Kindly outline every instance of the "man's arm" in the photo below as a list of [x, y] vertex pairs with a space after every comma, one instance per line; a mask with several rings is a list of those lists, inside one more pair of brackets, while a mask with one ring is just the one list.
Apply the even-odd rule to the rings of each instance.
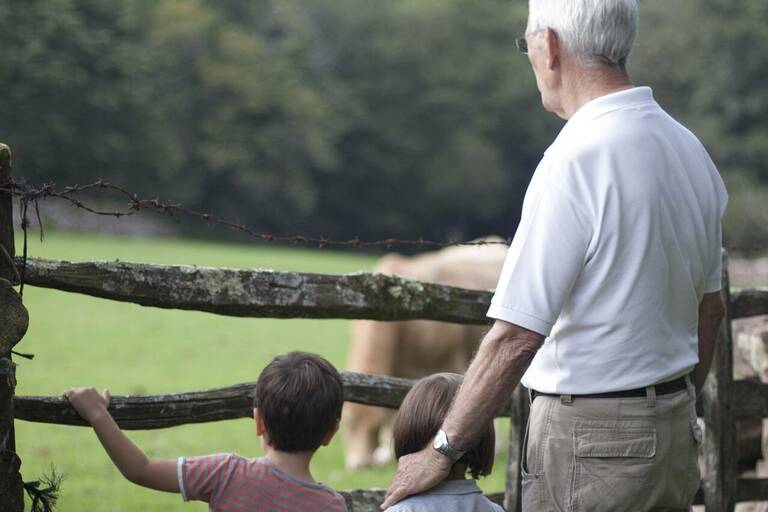
[[725, 308], [721, 296], [720, 292], [705, 294], [699, 306], [698, 335], [698, 342], [699, 362], [693, 371], [693, 382], [698, 393], [702, 388], [711, 366], [714, 355], [716, 341], [725, 312]]
[[481, 436], [485, 425], [494, 418], [501, 408], [509, 402], [513, 392], [544, 340], [544, 336], [516, 325], [497, 319], [493, 326], [483, 340], [477, 354], [467, 372], [459, 392], [444, 422], [443, 426], [452, 447], [464, 451], [472, 447]]
[[[443, 429], [447, 434], [450, 445], [455, 448], [464, 451], [471, 447], [479, 439], [484, 427], [509, 400], [513, 391], [544, 340], [543, 335], [504, 321], [497, 320], [484, 338], [476, 355], [465, 375], [463, 383], [443, 424]], [[386, 508], [409, 496], [429, 489], [444, 479], [453, 464], [449, 459], [435, 450], [429, 445], [419, 452], [401, 457], [398, 463], [398, 469], [381, 509]]]
[[93, 388], [76, 388], [65, 391], [64, 395], [83, 418], [90, 423], [103, 446], [115, 465], [128, 480], [139, 485], [153, 489], [169, 492], [180, 492], [177, 474], [177, 462], [173, 460], [156, 460], [148, 459], [144, 453], [125, 436], [107, 410], [110, 398], [108, 390], [104, 391], [103, 395]]

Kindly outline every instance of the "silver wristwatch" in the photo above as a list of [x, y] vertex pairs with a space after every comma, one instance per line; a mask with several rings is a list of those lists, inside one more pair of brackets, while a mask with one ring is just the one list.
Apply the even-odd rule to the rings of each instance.
[[447, 435], [444, 430], [440, 429], [437, 433], [433, 441], [433, 448], [437, 451], [445, 456], [455, 463], [463, 456], [465, 452], [453, 448], [449, 445]]

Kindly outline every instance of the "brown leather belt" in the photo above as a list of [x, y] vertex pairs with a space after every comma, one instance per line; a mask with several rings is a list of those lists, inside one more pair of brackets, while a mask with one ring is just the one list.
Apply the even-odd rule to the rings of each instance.
[[[638, 397], [646, 397], [646, 388], [636, 388], [633, 389], [603, 393], [587, 394], [571, 395], [572, 399], [581, 398], [615, 398]], [[687, 389], [685, 376], [680, 378], [653, 386], [657, 395], [664, 395], [669, 394]], [[563, 393], [544, 393], [531, 389], [531, 398], [532, 400], [539, 396], [549, 396], [560, 397]]]

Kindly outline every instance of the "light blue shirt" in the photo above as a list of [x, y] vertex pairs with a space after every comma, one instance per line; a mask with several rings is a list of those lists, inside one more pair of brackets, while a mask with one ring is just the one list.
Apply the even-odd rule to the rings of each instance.
[[503, 508], [486, 498], [474, 480], [447, 480], [426, 492], [409, 497], [386, 509], [386, 512], [504, 512]]

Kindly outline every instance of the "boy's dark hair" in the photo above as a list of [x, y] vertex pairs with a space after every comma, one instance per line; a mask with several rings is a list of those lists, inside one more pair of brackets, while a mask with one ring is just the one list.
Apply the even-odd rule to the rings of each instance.
[[287, 452], [313, 451], [321, 445], [323, 439], [334, 427], [340, 417], [343, 404], [343, 385], [340, 375], [333, 365], [319, 355], [303, 352], [291, 352], [276, 357], [265, 367], [258, 379], [254, 404], [264, 422], [268, 444], [276, 450]]
[[[424, 378], [418, 381], [406, 396], [397, 414], [394, 429], [394, 450], [397, 458], [422, 450], [436, 435], [444, 420], [463, 379], [461, 375], [450, 373], [439, 373]], [[457, 463], [467, 465], [473, 478], [489, 475], [492, 469], [495, 451], [495, 434], [493, 422], [491, 420], [484, 430], [479, 443], [465, 453]]]

